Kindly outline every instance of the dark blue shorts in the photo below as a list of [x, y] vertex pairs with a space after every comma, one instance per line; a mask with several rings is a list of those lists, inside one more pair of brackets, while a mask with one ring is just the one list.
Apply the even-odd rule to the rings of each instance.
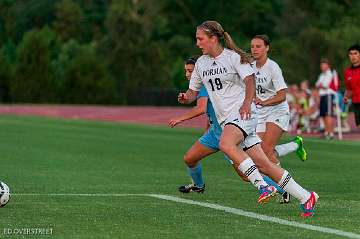
[[334, 116], [334, 95], [330, 94], [328, 94], [320, 97], [320, 117], [330, 116]]
[[354, 112], [356, 125], [359, 126], [360, 126], [360, 103], [353, 103]]

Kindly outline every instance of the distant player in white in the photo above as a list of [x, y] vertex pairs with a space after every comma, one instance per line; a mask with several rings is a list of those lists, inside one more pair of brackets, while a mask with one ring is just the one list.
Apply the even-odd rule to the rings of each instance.
[[[301, 160], [306, 160], [307, 157], [306, 152], [303, 147], [303, 141], [301, 137], [297, 136], [294, 141], [286, 144], [276, 146], [280, 139], [283, 133], [287, 131], [289, 126], [290, 116], [289, 106], [286, 99], [286, 94], [287, 86], [283, 77], [282, 72], [279, 66], [276, 62], [269, 58], [267, 54], [270, 47], [270, 39], [265, 35], [255, 35], [251, 41], [251, 49], [252, 55], [255, 61], [251, 64], [255, 72], [256, 90], [256, 96], [255, 101], [258, 111], [258, 123], [256, 129], [257, 134], [262, 140], [261, 147], [269, 159], [276, 164], [280, 164], [277, 157], [295, 151], [296, 151]], [[289, 196], [286, 192], [283, 199], [285, 203], [289, 201]]]
[[[273, 187], [266, 184], [261, 175], [257, 167], [265, 174], [269, 176], [280, 185], [279, 186], [301, 201], [302, 215], [306, 217], [313, 215], [317, 196], [314, 192], [310, 193], [297, 184], [288, 172], [270, 161], [264, 153], [260, 145], [256, 144], [245, 152], [238, 145], [243, 142], [246, 137], [256, 137], [256, 125], [257, 121], [256, 108], [253, 102], [255, 91], [254, 76], [254, 72], [249, 64], [250, 60], [234, 43], [228, 33], [224, 31], [220, 24], [214, 21], [207, 21], [197, 27], [196, 33], [197, 45], [202, 51], [204, 55], [198, 59], [191, 78], [188, 91], [185, 93], [180, 93], [177, 100], [181, 103], [189, 103], [195, 100], [203, 84], [207, 90], [215, 111], [218, 122], [223, 129], [219, 145], [220, 149], [232, 160], [234, 164], [249, 180], [253, 185], [259, 189], [260, 195], [258, 202], [262, 202], [267, 200], [273, 192]], [[220, 41], [223, 37], [227, 48], [223, 48]]]

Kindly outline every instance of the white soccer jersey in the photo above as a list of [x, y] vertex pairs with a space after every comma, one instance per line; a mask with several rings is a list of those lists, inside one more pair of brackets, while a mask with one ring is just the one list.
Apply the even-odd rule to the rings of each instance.
[[225, 48], [221, 54], [215, 58], [205, 55], [201, 56], [197, 61], [189, 84], [189, 89], [196, 91], [200, 91], [202, 84], [206, 87], [210, 99], [213, 105], [219, 125], [220, 124], [224, 123], [227, 118], [234, 109], [238, 110], [243, 103], [245, 96], [245, 84], [243, 79], [248, 76], [255, 73], [249, 64], [240, 64], [240, 55], [233, 51]]
[[[277, 94], [277, 92], [283, 89], [287, 89], [287, 86], [283, 77], [282, 72], [278, 64], [274, 61], [268, 58], [264, 65], [258, 69], [256, 66], [256, 61], [251, 64], [255, 72], [256, 88], [256, 97], [264, 101], [273, 97]], [[277, 105], [271, 106], [259, 107], [259, 114], [264, 114], [271, 111], [275, 108], [279, 110], [283, 110], [288, 111], [289, 109], [287, 101], [284, 101]]]

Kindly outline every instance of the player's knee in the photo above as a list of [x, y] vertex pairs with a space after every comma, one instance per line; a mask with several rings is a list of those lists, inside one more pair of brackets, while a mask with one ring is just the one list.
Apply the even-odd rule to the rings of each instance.
[[225, 140], [220, 140], [219, 145], [219, 149], [226, 154], [232, 150], [234, 146], [233, 145], [233, 144]]
[[183, 159], [185, 163], [188, 167], [192, 167], [196, 166], [197, 162], [191, 155], [192, 154], [186, 153], [183, 158]]

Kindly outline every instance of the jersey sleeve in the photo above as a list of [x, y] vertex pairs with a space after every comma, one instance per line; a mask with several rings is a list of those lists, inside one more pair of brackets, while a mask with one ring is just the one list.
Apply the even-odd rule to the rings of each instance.
[[189, 84], [189, 89], [193, 90], [194, 91], [200, 91], [201, 87], [203, 86], [200, 75], [198, 66], [198, 62], [197, 62], [193, 71], [191, 77]]
[[239, 74], [240, 78], [245, 79], [246, 77], [254, 74], [254, 71], [250, 64], [241, 64], [240, 59], [241, 61], [241, 58], [239, 54], [235, 53], [231, 55], [231, 61], [234, 67], [235, 71]]
[[198, 99], [202, 97], [207, 97], [208, 98], [209, 97], [206, 89], [205, 86], [202, 86], [199, 93], [197, 97]]
[[274, 62], [274, 64], [272, 66], [272, 80], [274, 87], [276, 91], [280, 91], [280, 90], [288, 88], [285, 82], [284, 78], [282, 74], [282, 71], [278, 64]]

